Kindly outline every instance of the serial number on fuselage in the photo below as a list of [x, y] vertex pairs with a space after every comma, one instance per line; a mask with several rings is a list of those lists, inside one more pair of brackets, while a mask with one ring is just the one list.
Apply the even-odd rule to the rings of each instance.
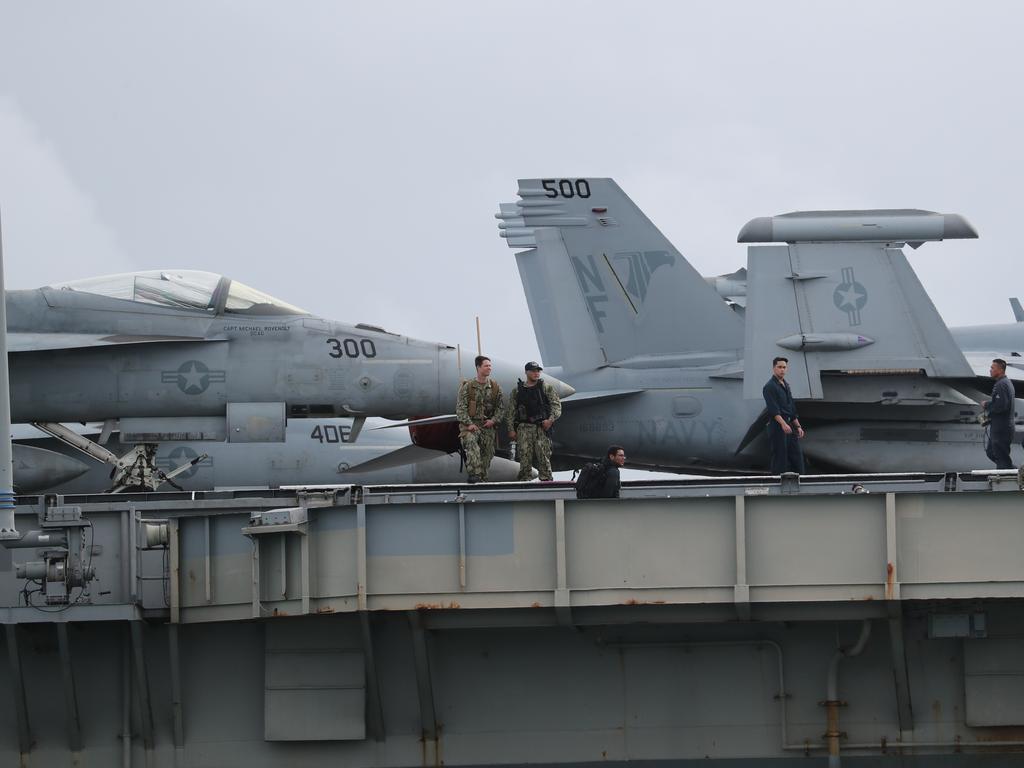
[[332, 337], [325, 340], [328, 347], [328, 356], [335, 359], [346, 358], [374, 358], [378, 355], [374, 342], [369, 339], [361, 339], [347, 338], [341, 339]]
[[606, 421], [604, 422], [598, 422], [582, 423], [578, 425], [578, 431], [581, 433], [606, 433], [615, 431], [615, 422]]

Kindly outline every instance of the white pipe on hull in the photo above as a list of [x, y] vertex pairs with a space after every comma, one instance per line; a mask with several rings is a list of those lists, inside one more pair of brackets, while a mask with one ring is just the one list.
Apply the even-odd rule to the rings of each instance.
[[13, 482], [13, 463], [11, 439], [11, 414], [7, 343], [6, 296], [3, 274], [2, 227], [0, 225], [0, 300], [0, 328], [3, 332], [0, 336], [0, 432], [0, 509], [0, 540], [18, 540], [20, 536], [15, 526]]
[[840, 750], [839, 707], [843, 705], [839, 702], [838, 685], [838, 672], [839, 664], [843, 659], [859, 655], [870, 637], [871, 627], [870, 618], [863, 621], [860, 635], [855, 645], [849, 648], [840, 648], [833, 656], [830, 662], [827, 681], [827, 697], [825, 703], [827, 714], [827, 729], [826, 738], [828, 745], [828, 768], [840, 768], [841, 764]]

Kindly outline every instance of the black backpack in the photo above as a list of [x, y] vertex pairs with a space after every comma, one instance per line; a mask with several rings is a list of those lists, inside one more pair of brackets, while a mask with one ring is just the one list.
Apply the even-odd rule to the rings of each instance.
[[604, 483], [606, 476], [606, 472], [602, 464], [593, 462], [583, 465], [575, 482], [576, 494], [578, 499], [594, 498], [597, 497]]

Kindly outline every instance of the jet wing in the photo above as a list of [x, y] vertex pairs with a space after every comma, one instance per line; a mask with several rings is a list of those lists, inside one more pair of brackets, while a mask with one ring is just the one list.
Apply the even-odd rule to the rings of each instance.
[[[578, 392], [560, 400], [563, 408], [571, 408], [584, 404], [588, 405], [598, 402], [621, 398], [641, 393], [643, 389], [621, 389], [619, 390], [605, 390], [589, 392]], [[458, 418], [454, 413], [439, 416], [395, 422], [372, 428], [374, 430], [455, 422]]]
[[373, 430], [390, 429], [398, 427], [420, 426], [424, 425], [446, 423], [458, 421], [456, 414], [446, 414], [446, 415], [388, 423], [388, 424], [370, 428]]
[[7, 336], [9, 353], [13, 353], [109, 346], [129, 344], [176, 343], [192, 343], [218, 341], [226, 341], [226, 339], [212, 339], [203, 337], [183, 336], [117, 334], [50, 333], [26, 332], [9, 332]]
[[388, 469], [431, 460], [446, 455], [444, 452], [415, 445], [408, 445], [364, 462], [350, 466], [345, 472], [365, 472]]
[[964, 354], [976, 376], [988, 379], [990, 375], [990, 366], [993, 359], [998, 358], [1005, 359], [1007, 363], [1006, 374], [1012, 381], [1024, 382], [1024, 358], [1008, 356], [1004, 353], [994, 352], [981, 352], [973, 350]]

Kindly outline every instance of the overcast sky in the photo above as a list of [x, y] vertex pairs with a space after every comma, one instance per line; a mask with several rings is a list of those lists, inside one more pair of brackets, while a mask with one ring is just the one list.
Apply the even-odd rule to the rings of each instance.
[[800, 209], [912, 207], [964, 214], [982, 234], [978, 241], [927, 244], [910, 259], [949, 325], [1010, 321], [1006, 296], [1024, 294], [1020, 253], [1024, 66], [1020, 46], [1024, 7], [1017, 3], [877, 2], [366, 2], [0, 2], [0, 195], [8, 288], [22, 288], [109, 272], [172, 267], [222, 272], [318, 314], [450, 343], [473, 339], [473, 316], [480, 314], [486, 350], [509, 359], [535, 358], [537, 350], [512, 252], [497, 236], [496, 205], [515, 199], [517, 177], [613, 176], [703, 275], [731, 272], [747, 260], [735, 234], [749, 218]]

